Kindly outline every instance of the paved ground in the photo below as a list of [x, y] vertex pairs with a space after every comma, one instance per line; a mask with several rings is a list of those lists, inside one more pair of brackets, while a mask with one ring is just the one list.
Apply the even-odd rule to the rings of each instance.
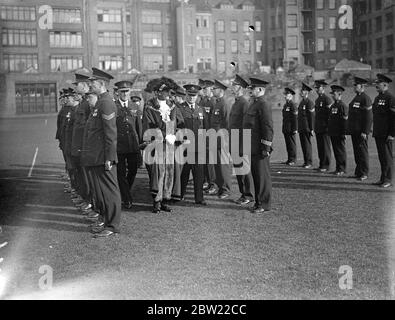
[[[87, 231], [87, 225], [63, 192], [63, 186], [59, 176], [63, 168], [61, 157], [54, 139], [56, 117], [0, 120], [0, 223], [3, 227], [0, 242], [8, 241], [9, 245], [0, 250], [3, 260], [0, 276], [8, 281], [3, 293], [5, 298], [46, 298], [195, 299], [386, 299], [391, 298], [391, 284], [394, 277], [394, 190], [381, 190], [368, 184], [378, 178], [379, 170], [374, 141], [370, 142], [372, 173], [368, 182], [362, 183], [346, 178], [338, 178], [299, 168], [288, 168], [278, 163], [285, 159], [285, 148], [280, 131], [280, 112], [275, 110], [276, 148], [272, 160], [274, 210], [263, 216], [255, 216], [231, 202], [238, 196], [235, 182], [233, 199], [222, 201], [209, 197], [209, 208], [193, 208], [191, 193], [184, 204], [176, 207], [174, 214], [157, 216], [151, 213], [146, 171], [140, 171], [134, 191], [137, 204], [132, 211], [124, 212], [122, 220], [122, 233], [116, 239], [94, 240]], [[44, 291], [39, 290], [40, 267], [49, 265], [53, 271], [53, 290]], [[353, 269], [353, 289], [341, 290], [339, 286], [339, 268], [346, 265]], [[38, 147], [38, 152], [32, 176], [28, 178], [33, 158]], [[354, 169], [349, 140], [349, 174]]]

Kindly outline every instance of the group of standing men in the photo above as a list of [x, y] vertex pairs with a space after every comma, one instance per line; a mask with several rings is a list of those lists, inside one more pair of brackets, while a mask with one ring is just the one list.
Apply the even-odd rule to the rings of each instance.
[[304, 158], [303, 168], [312, 169], [312, 144], [311, 139], [315, 132], [319, 161], [319, 166], [316, 170], [322, 173], [329, 171], [331, 156], [331, 144], [336, 162], [336, 169], [332, 173], [338, 176], [343, 176], [346, 172], [347, 156], [345, 143], [347, 134], [351, 136], [356, 166], [353, 178], [363, 181], [368, 179], [369, 167], [368, 139], [373, 127], [373, 135], [375, 139], [381, 168], [381, 178], [373, 184], [385, 188], [392, 186], [393, 150], [393, 142], [395, 135], [395, 98], [388, 90], [392, 80], [383, 74], [378, 74], [375, 83], [378, 94], [373, 103], [365, 91], [368, 80], [358, 77], [354, 77], [354, 90], [356, 95], [347, 106], [342, 99], [345, 88], [338, 85], [331, 86], [333, 100], [324, 93], [328, 84], [322, 80], [314, 81], [318, 96], [314, 103], [309, 97], [312, 88], [303, 83], [301, 91], [302, 99], [298, 107], [293, 101], [295, 91], [286, 87], [284, 93], [286, 102], [283, 108], [283, 132], [287, 148], [288, 158], [285, 164], [292, 166], [296, 164], [296, 135], [298, 131]]

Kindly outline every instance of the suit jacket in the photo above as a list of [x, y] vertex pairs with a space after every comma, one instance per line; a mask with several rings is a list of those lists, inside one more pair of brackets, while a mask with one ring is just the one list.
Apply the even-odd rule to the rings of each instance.
[[387, 91], [387, 92], [379, 94], [375, 99], [373, 105], [373, 137], [382, 137], [382, 138], [390, 136], [395, 137], [395, 97]]
[[361, 133], [370, 134], [372, 127], [373, 116], [372, 109], [372, 102], [369, 96], [365, 93], [361, 93], [356, 95], [349, 105], [348, 133], [352, 135], [360, 135]]
[[64, 151], [65, 145], [65, 131], [66, 121], [71, 115], [69, 114], [70, 112], [71, 107], [67, 106], [63, 106], [59, 112], [58, 114], [57, 121], [57, 129], [55, 139], [59, 140], [59, 148]]
[[84, 132], [87, 120], [90, 114], [90, 108], [88, 103], [86, 99], [83, 99], [77, 107], [74, 114], [74, 120], [72, 136], [72, 143], [71, 150], [72, 156], [78, 157], [81, 156], [81, 152], [83, 148], [83, 144]]
[[332, 100], [327, 95], [323, 94], [318, 97], [315, 102], [315, 109], [316, 113], [315, 122], [315, 132], [320, 134], [323, 133], [327, 133], [328, 131], [328, 123], [329, 119], [330, 107], [332, 103]]
[[330, 109], [330, 112], [328, 124], [328, 135], [331, 136], [337, 136], [346, 135], [347, 129], [348, 111], [348, 107], [343, 101], [339, 100], [340, 101], [335, 101], [332, 105]]
[[315, 118], [315, 108], [314, 104], [311, 100], [307, 98], [308, 99], [302, 99], [302, 100], [299, 105], [298, 110], [298, 131], [301, 133], [309, 133], [314, 130]]
[[285, 134], [291, 134], [298, 130], [298, 110], [296, 104], [292, 101], [287, 101], [284, 106], [282, 112], [283, 117], [283, 121], [282, 132]]

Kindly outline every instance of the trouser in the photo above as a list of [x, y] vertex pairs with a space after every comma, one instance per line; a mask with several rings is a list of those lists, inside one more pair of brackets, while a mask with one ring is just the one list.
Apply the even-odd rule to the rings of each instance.
[[300, 132], [299, 134], [301, 146], [303, 154], [304, 160], [304, 165], [312, 165], [313, 161], [312, 156], [312, 148], [311, 137], [311, 133], [307, 132]]
[[336, 162], [336, 171], [339, 172], [345, 172], [346, 170], [347, 155], [346, 151], [345, 142], [346, 140], [344, 136], [331, 136], [331, 141], [334, 154]]
[[285, 133], [284, 135], [288, 157], [288, 162], [296, 162], [297, 158], [296, 136], [296, 134]]
[[[251, 194], [251, 189], [253, 186], [253, 181], [251, 173], [251, 162], [249, 157], [247, 156], [239, 156], [241, 160], [241, 163], [235, 163], [239, 160], [233, 159], [233, 166], [235, 170], [236, 175], [239, 189], [239, 191], [244, 198], [252, 199], [253, 197], [252, 192]], [[242, 169], [245, 172], [241, 172]], [[244, 173], [242, 174], [237, 174], [239, 173]]]
[[229, 153], [226, 148], [217, 149], [217, 163], [214, 165], [215, 167], [216, 184], [217, 184], [219, 190], [218, 191], [219, 194], [224, 193], [230, 193], [231, 187], [231, 182], [232, 168], [230, 162], [230, 157]]
[[140, 161], [140, 153], [128, 153], [126, 154], [118, 154], [117, 174], [118, 182], [121, 194], [122, 201], [125, 203], [132, 201], [131, 189], [134, 183], [137, 173], [138, 168]]
[[73, 189], [78, 190], [79, 186], [78, 185], [77, 172], [75, 162], [72, 156], [71, 155], [66, 153], [65, 155], [66, 161], [66, 169], [70, 178], [70, 184]]
[[271, 203], [272, 183], [271, 179], [269, 157], [264, 158], [258, 155], [252, 155], [252, 164], [251, 168], [255, 191], [255, 205], [263, 208], [263, 209], [268, 211], [271, 210]]
[[83, 167], [84, 171], [85, 171], [88, 185], [88, 197], [89, 203], [93, 206], [93, 210], [98, 211], [99, 211], [97, 207], [97, 202], [96, 197], [95, 188], [92, 176], [92, 172], [91, 168], [93, 167]]
[[214, 164], [209, 164], [210, 155], [211, 151], [209, 150], [207, 150], [207, 155], [206, 160], [207, 164], [204, 165], [205, 182], [207, 182], [208, 183], [210, 187], [215, 185], [216, 176], [215, 173], [215, 168]]
[[117, 178], [117, 169], [115, 164], [110, 171], [106, 171], [104, 166], [94, 166], [89, 169], [91, 173], [95, 191], [95, 196], [97, 203], [97, 207], [103, 219], [105, 229], [115, 232], [119, 232], [121, 215], [121, 198]]
[[78, 194], [82, 197], [83, 200], [88, 201], [89, 197], [89, 190], [88, 192], [89, 187], [88, 184], [85, 170], [81, 165], [81, 159], [82, 158], [73, 156], [71, 157], [72, 161], [74, 170], [74, 177], [76, 186], [76, 190]]
[[322, 169], [329, 169], [331, 158], [331, 142], [330, 138], [327, 133], [317, 133], [316, 135], [317, 145], [319, 160], [319, 168]]
[[375, 137], [378, 154], [378, 155], [381, 167], [381, 175], [380, 180], [383, 184], [388, 182], [392, 183], [393, 158], [393, 141], [388, 141], [387, 143], [387, 138], [385, 137]]
[[202, 164], [193, 164], [185, 163], [182, 170], [181, 179], [181, 195], [183, 198], [186, 193], [186, 191], [189, 179], [190, 173], [192, 171], [194, 187], [194, 196], [195, 202], [202, 202], [203, 200], [203, 193], [204, 171], [204, 165]]
[[363, 139], [360, 134], [354, 134], [356, 135], [351, 135], [353, 147], [354, 157], [356, 165], [355, 172], [355, 176], [359, 177], [364, 176], [368, 176], [369, 172], [369, 162], [368, 141], [368, 137], [367, 139]]

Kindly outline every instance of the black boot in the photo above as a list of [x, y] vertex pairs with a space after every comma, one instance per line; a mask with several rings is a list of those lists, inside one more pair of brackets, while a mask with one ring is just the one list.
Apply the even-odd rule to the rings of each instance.
[[152, 212], [158, 214], [156, 213], [160, 213], [161, 209], [161, 202], [156, 202], [155, 200], [153, 204], [153, 208]]
[[167, 200], [163, 200], [160, 207], [161, 210], [167, 212], [172, 212], [172, 210], [168, 205], [169, 201]]

